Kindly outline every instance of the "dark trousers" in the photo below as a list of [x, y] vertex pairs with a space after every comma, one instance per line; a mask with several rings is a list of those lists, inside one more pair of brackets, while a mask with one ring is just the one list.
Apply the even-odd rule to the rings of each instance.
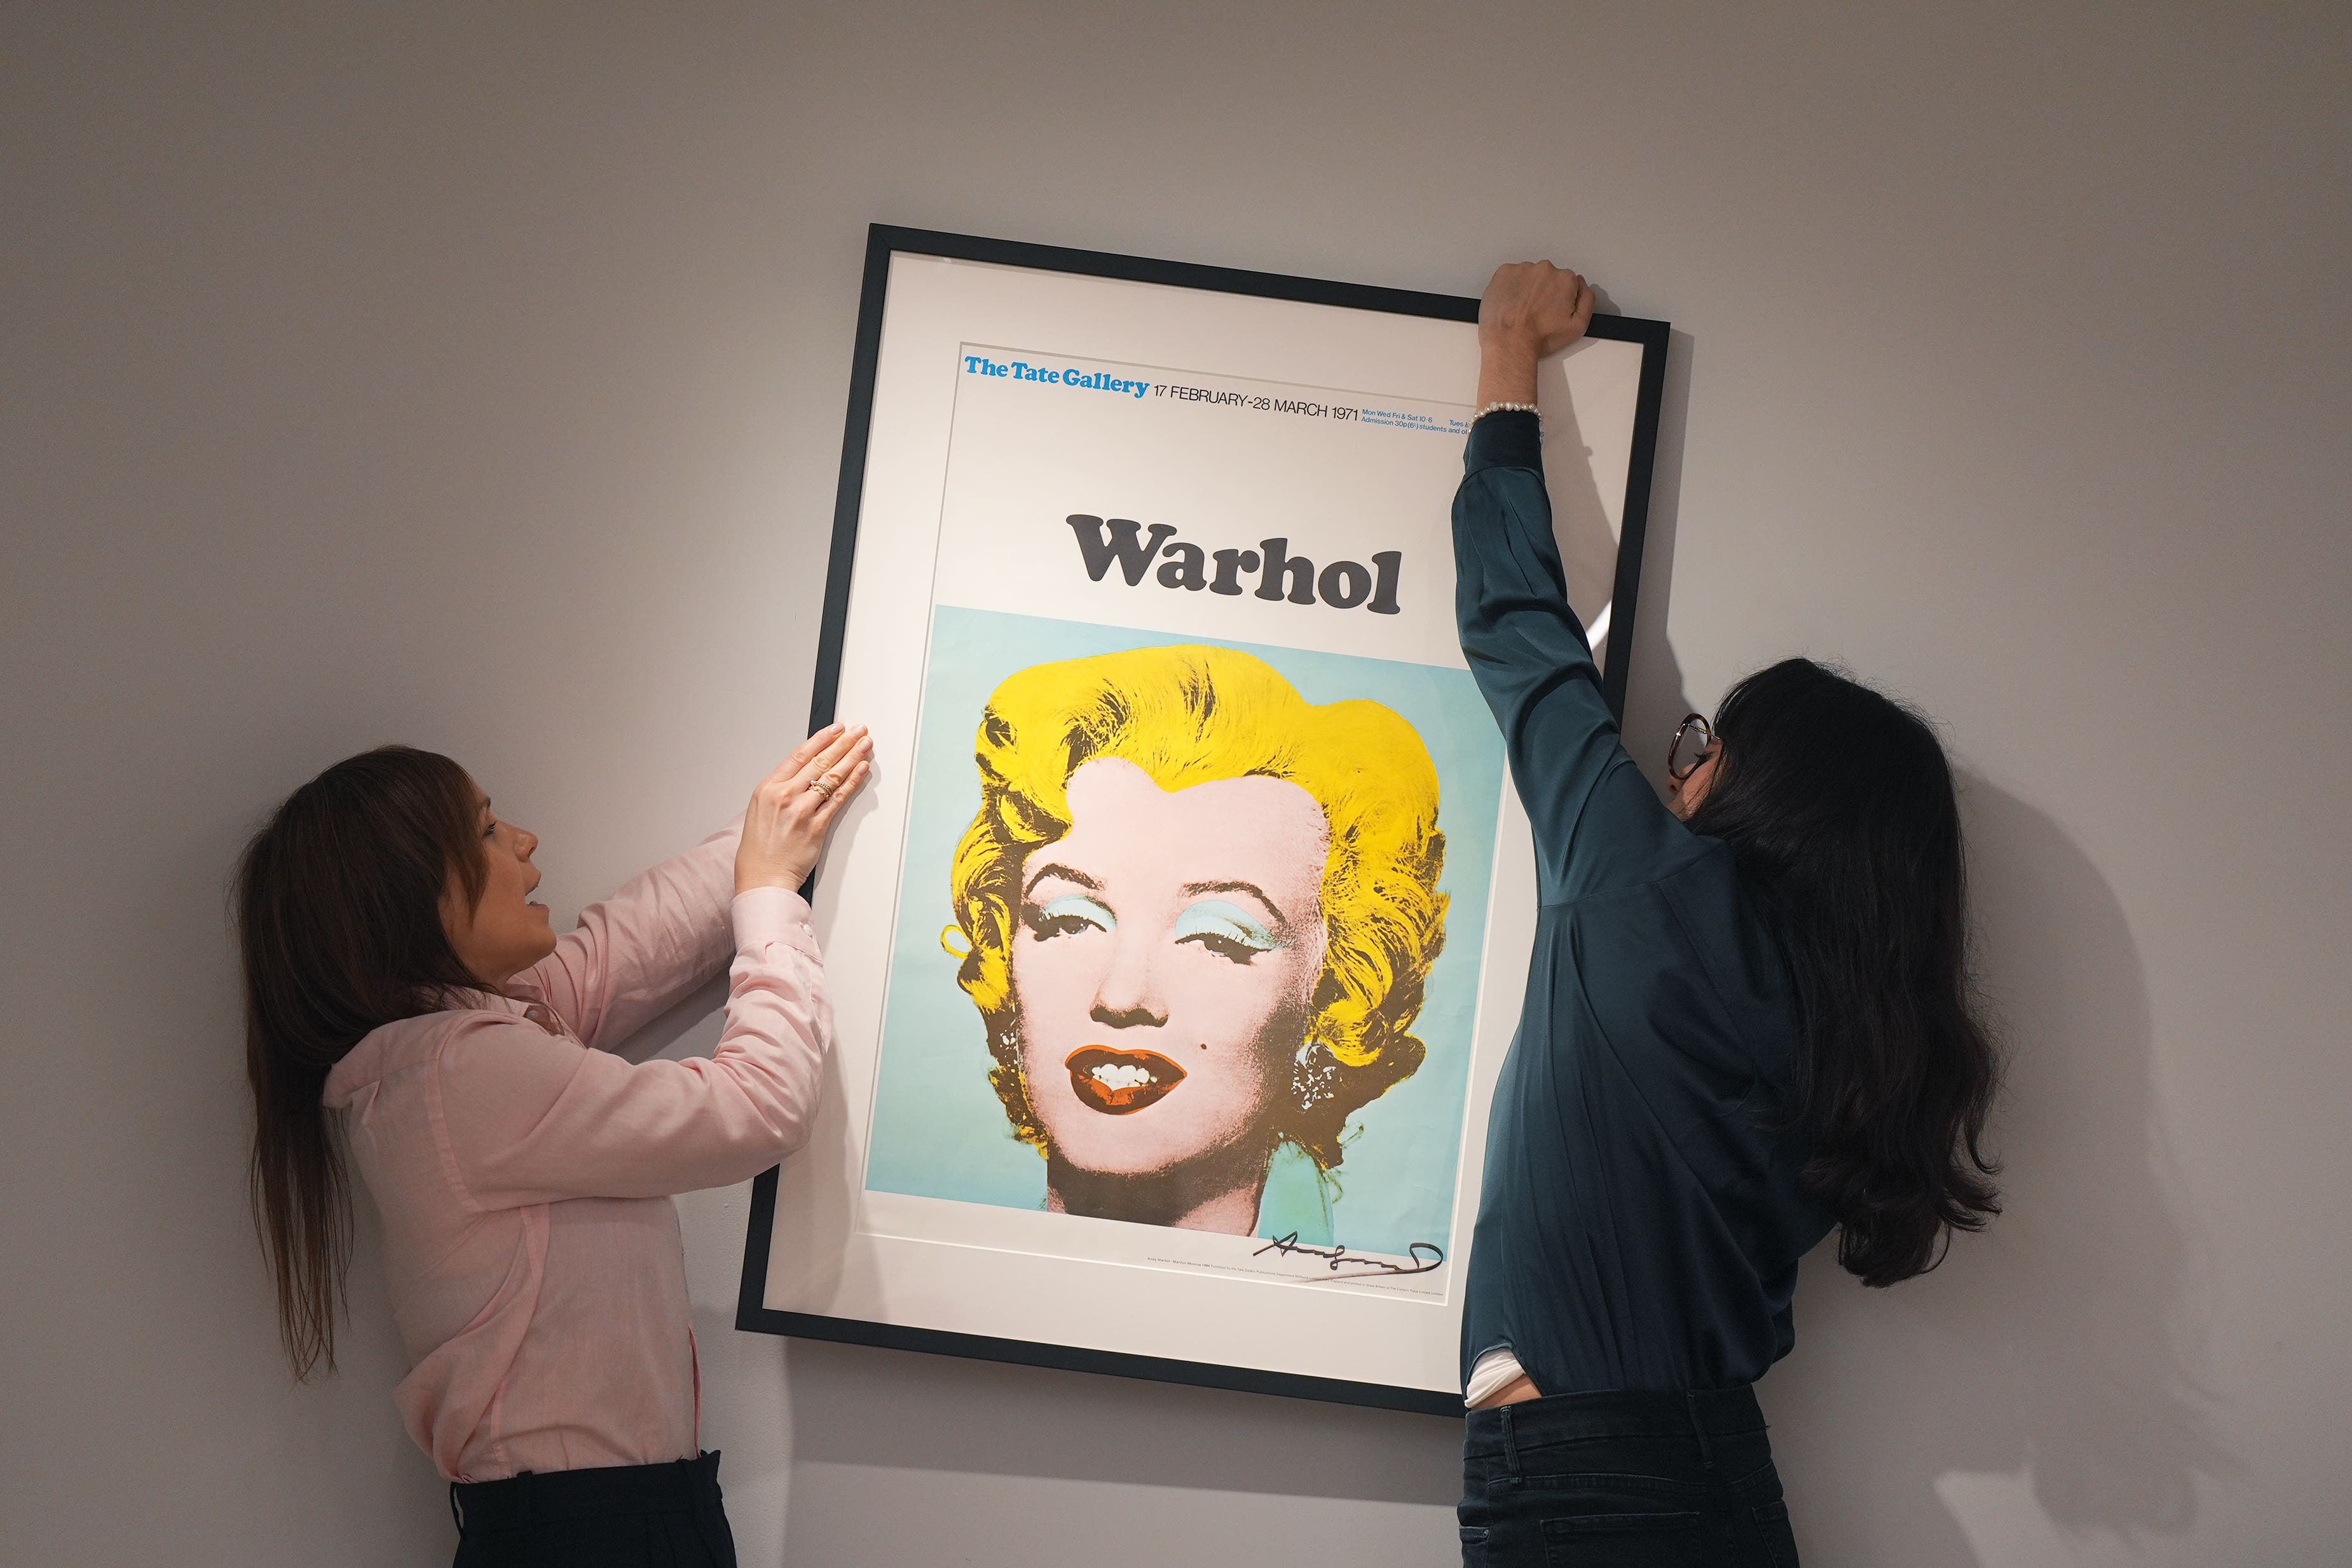
[[1465, 1447], [1465, 1487], [1458, 1512], [1465, 1568], [1796, 1568], [1798, 1558], [1780, 1484], [1772, 1462], [1764, 1421], [1750, 1387], [1716, 1390], [1622, 1391], [1565, 1395], [1469, 1412]]
[[451, 1485], [452, 1505], [461, 1536], [453, 1568], [738, 1568], [718, 1479], [719, 1454], [711, 1450], [690, 1461], [523, 1474], [507, 1479]]

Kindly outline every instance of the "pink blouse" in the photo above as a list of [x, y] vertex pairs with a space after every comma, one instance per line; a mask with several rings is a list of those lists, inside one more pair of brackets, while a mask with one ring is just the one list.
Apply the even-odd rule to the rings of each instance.
[[[813, 1122], [831, 1025], [807, 904], [791, 891], [764, 887], [730, 897], [737, 828], [644, 873], [582, 915], [579, 928], [500, 996], [476, 993], [473, 1005], [392, 1023], [369, 1033], [331, 1072], [323, 1100], [344, 1113], [352, 1159], [383, 1216], [385, 1266], [394, 1313], [414, 1364], [394, 1396], [409, 1432], [449, 1479], [483, 1481], [517, 1473], [671, 1461], [698, 1452], [699, 1387], [677, 1219], [669, 1194], [746, 1181], [801, 1144]], [[713, 1058], [634, 1063], [608, 1051], [729, 961], [732, 957], [725, 1029]]]

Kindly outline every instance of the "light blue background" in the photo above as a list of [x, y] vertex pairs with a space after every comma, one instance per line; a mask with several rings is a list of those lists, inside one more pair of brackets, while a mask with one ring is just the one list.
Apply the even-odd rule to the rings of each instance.
[[988, 697], [1006, 676], [1033, 664], [1141, 647], [1187, 643], [1234, 647], [1266, 661], [1315, 705], [1362, 697], [1385, 704], [1418, 730], [1438, 769], [1446, 858], [1440, 887], [1450, 895], [1445, 947], [1431, 973], [1414, 1031], [1428, 1049], [1420, 1070], [1360, 1111], [1343, 1138], [1344, 1161], [1328, 1181], [1318, 1183], [1311, 1160], [1287, 1145], [1276, 1160], [1260, 1213], [1259, 1233], [1397, 1255], [1415, 1240], [1448, 1244], [1504, 763], [1499, 734], [1467, 671], [940, 606], [934, 613], [865, 1185], [871, 1190], [1034, 1209], [1045, 1203], [1045, 1160], [1013, 1137], [987, 1076], [991, 1062], [980, 1013], [954, 979], [959, 961], [941, 947], [940, 933], [954, 924], [948, 883], [952, 850], [980, 806], [973, 737]]

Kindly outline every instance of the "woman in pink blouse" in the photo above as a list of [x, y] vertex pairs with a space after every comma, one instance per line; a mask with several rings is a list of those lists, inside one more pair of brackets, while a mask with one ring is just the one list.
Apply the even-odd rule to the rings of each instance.
[[[718, 1455], [698, 1449], [698, 1378], [673, 1193], [743, 1182], [801, 1144], [814, 1115], [830, 1021], [808, 907], [798, 896], [837, 814], [870, 770], [870, 740], [836, 724], [813, 737], [756, 789], [743, 821], [633, 880], [559, 939], [536, 903], [535, 836], [499, 817], [464, 768], [437, 755], [394, 746], [346, 759], [290, 795], [248, 847], [238, 871], [237, 905], [257, 1126], [251, 1190], [276, 1280], [280, 1324], [298, 1377], [332, 1361], [351, 1239], [350, 1169], [355, 1166], [382, 1214], [388, 1289], [413, 1366], [394, 1395], [408, 1430], [452, 1484], [460, 1568], [511, 1563], [735, 1563], [716, 1478]], [[634, 1031], [724, 967], [731, 976], [725, 1029], [712, 1058], [635, 1062], [617, 1052]]]

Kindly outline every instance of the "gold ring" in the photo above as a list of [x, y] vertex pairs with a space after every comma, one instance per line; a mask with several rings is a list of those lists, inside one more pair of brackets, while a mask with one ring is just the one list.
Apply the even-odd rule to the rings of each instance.
[[811, 792], [819, 794], [821, 798], [829, 800], [838, 788], [821, 777], [811, 781], [806, 788]]

